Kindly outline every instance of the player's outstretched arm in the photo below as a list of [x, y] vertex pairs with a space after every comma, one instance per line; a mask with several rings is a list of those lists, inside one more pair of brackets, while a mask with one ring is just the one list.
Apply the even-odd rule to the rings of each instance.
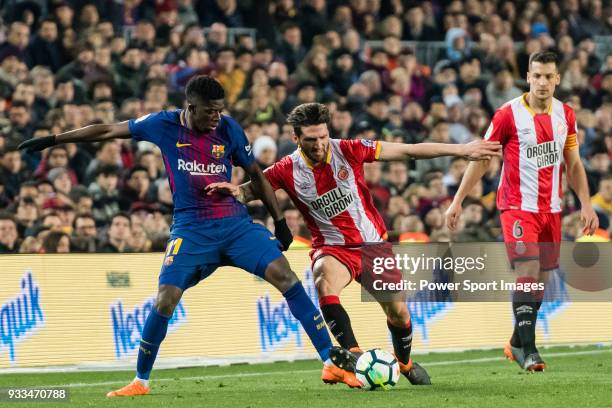
[[27, 140], [21, 143], [18, 148], [29, 153], [43, 150], [54, 145], [66, 143], [79, 142], [96, 142], [116, 138], [130, 138], [130, 133], [127, 121], [111, 124], [96, 124], [87, 126], [59, 134], [40, 137]]
[[476, 140], [466, 144], [421, 143], [417, 144], [407, 144], [387, 142], [377, 142], [381, 144], [381, 150], [378, 160], [387, 161], [395, 161], [411, 159], [426, 159], [443, 156], [456, 156], [463, 157], [469, 160], [488, 160], [494, 156], [501, 157], [502, 151], [502, 147], [500, 143], [480, 140]]
[[445, 214], [445, 218], [447, 226], [451, 231], [455, 230], [462, 211], [462, 203], [469, 192], [473, 189], [476, 184], [485, 174], [489, 166], [490, 160], [483, 160], [470, 162], [464, 174], [457, 192], [454, 197], [452, 202]]
[[261, 199], [270, 214], [273, 218], [275, 226], [275, 235], [286, 251], [293, 240], [292, 235], [287, 225], [283, 214], [278, 204], [274, 190], [261, 169], [256, 162], [253, 162], [245, 171], [250, 175], [252, 190], [257, 198]]
[[585, 170], [580, 157], [578, 148], [564, 149], [564, 156], [566, 167], [567, 180], [569, 185], [578, 197], [581, 204], [581, 220], [583, 224], [583, 234], [588, 235], [592, 235], [599, 226], [599, 220], [592, 206], [590, 198], [588, 183]]

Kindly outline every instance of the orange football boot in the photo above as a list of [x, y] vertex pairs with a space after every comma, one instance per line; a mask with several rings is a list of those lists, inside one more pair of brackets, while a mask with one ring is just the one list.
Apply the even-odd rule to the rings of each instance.
[[111, 391], [105, 396], [110, 397], [117, 397], [124, 396], [122, 397], [133, 396], [137, 396], [146, 395], [150, 393], [150, 388], [145, 386], [141, 381], [134, 379], [131, 383], [117, 390]]
[[362, 386], [361, 382], [356, 378], [355, 374], [349, 371], [340, 368], [334, 365], [326, 365], [324, 364], [321, 375], [321, 379], [324, 383], [329, 384], [335, 384], [341, 382], [346, 384], [351, 388], [361, 388]]

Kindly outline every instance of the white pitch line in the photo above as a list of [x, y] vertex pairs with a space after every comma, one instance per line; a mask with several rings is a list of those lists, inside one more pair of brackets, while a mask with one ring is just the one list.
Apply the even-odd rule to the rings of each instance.
[[[221, 375], [208, 375], [185, 377], [178, 378], [179, 381], [188, 380], [215, 380], [231, 378], [256, 377], [274, 375], [280, 375], [292, 373], [310, 373], [319, 372], [321, 369], [309, 369], [307, 370], [291, 370], [262, 372], [223, 374]], [[489, 357], [485, 358], [439, 361], [424, 363], [425, 367], [467, 364], [474, 364], [498, 361], [504, 361], [503, 357]], [[110, 381], [86, 383], [73, 383], [53, 385], [42, 385], [42, 387], [49, 388], [66, 388], [95, 387], [104, 385], [125, 384], [127, 380], [120, 381]], [[598, 354], [611, 353], [612, 349], [605, 349], [603, 350], [596, 350], [569, 352], [543, 353], [545, 357], [564, 357], [584, 355], [594, 355]], [[157, 378], [151, 379], [152, 383], [175, 381], [177, 377], [171, 378]]]

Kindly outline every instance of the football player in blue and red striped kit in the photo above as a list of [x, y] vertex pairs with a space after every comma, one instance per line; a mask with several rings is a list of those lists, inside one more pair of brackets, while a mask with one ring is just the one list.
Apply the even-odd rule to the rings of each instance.
[[[24, 141], [19, 147], [29, 152], [38, 151], [57, 144], [76, 142], [96, 142], [116, 138], [132, 138], [137, 141], [150, 141], [160, 148], [173, 195], [174, 205], [174, 216], [167, 248], [159, 279], [159, 287], [155, 306], [148, 316], [142, 332], [138, 356], [136, 378], [124, 388], [107, 393], [108, 397], [145, 395], [149, 393], [149, 376], [161, 343], [165, 337], [169, 321], [185, 290], [212, 274], [219, 265], [231, 265], [241, 268], [266, 280], [282, 292], [294, 317], [300, 321], [324, 363], [322, 378], [327, 382], [343, 382], [352, 387], [361, 386], [347, 365], [351, 364], [346, 351], [332, 345], [331, 340], [319, 311], [312, 302], [281, 251], [287, 249], [293, 239], [280, 210], [272, 188], [253, 158], [250, 146], [242, 128], [233, 118], [223, 114], [225, 92], [217, 80], [206, 76], [198, 76], [189, 81], [186, 88], [187, 109], [152, 113], [137, 119], [113, 124], [96, 124], [63, 133]], [[231, 181], [232, 165], [239, 165], [245, 169], [258, 193], [275, 221], [275, 237], [263, 226], [252, 222], [244, 205], [231, 196], [205, 193], [206, 186], [214, 182]]]

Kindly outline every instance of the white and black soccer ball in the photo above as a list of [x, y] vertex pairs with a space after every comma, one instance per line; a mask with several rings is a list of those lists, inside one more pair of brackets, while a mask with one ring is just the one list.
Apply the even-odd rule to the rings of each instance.
[[397, 384], [400, 376], [400, 367], [396, 358], [391, 354], [379, 349], [373, 349], [362, 354], [359, 358], [356, 365], [356, 377], [362, 384], [362, 388], [370, 390], [374, 390], [380, 388], [384, 390], [389, 390]]

